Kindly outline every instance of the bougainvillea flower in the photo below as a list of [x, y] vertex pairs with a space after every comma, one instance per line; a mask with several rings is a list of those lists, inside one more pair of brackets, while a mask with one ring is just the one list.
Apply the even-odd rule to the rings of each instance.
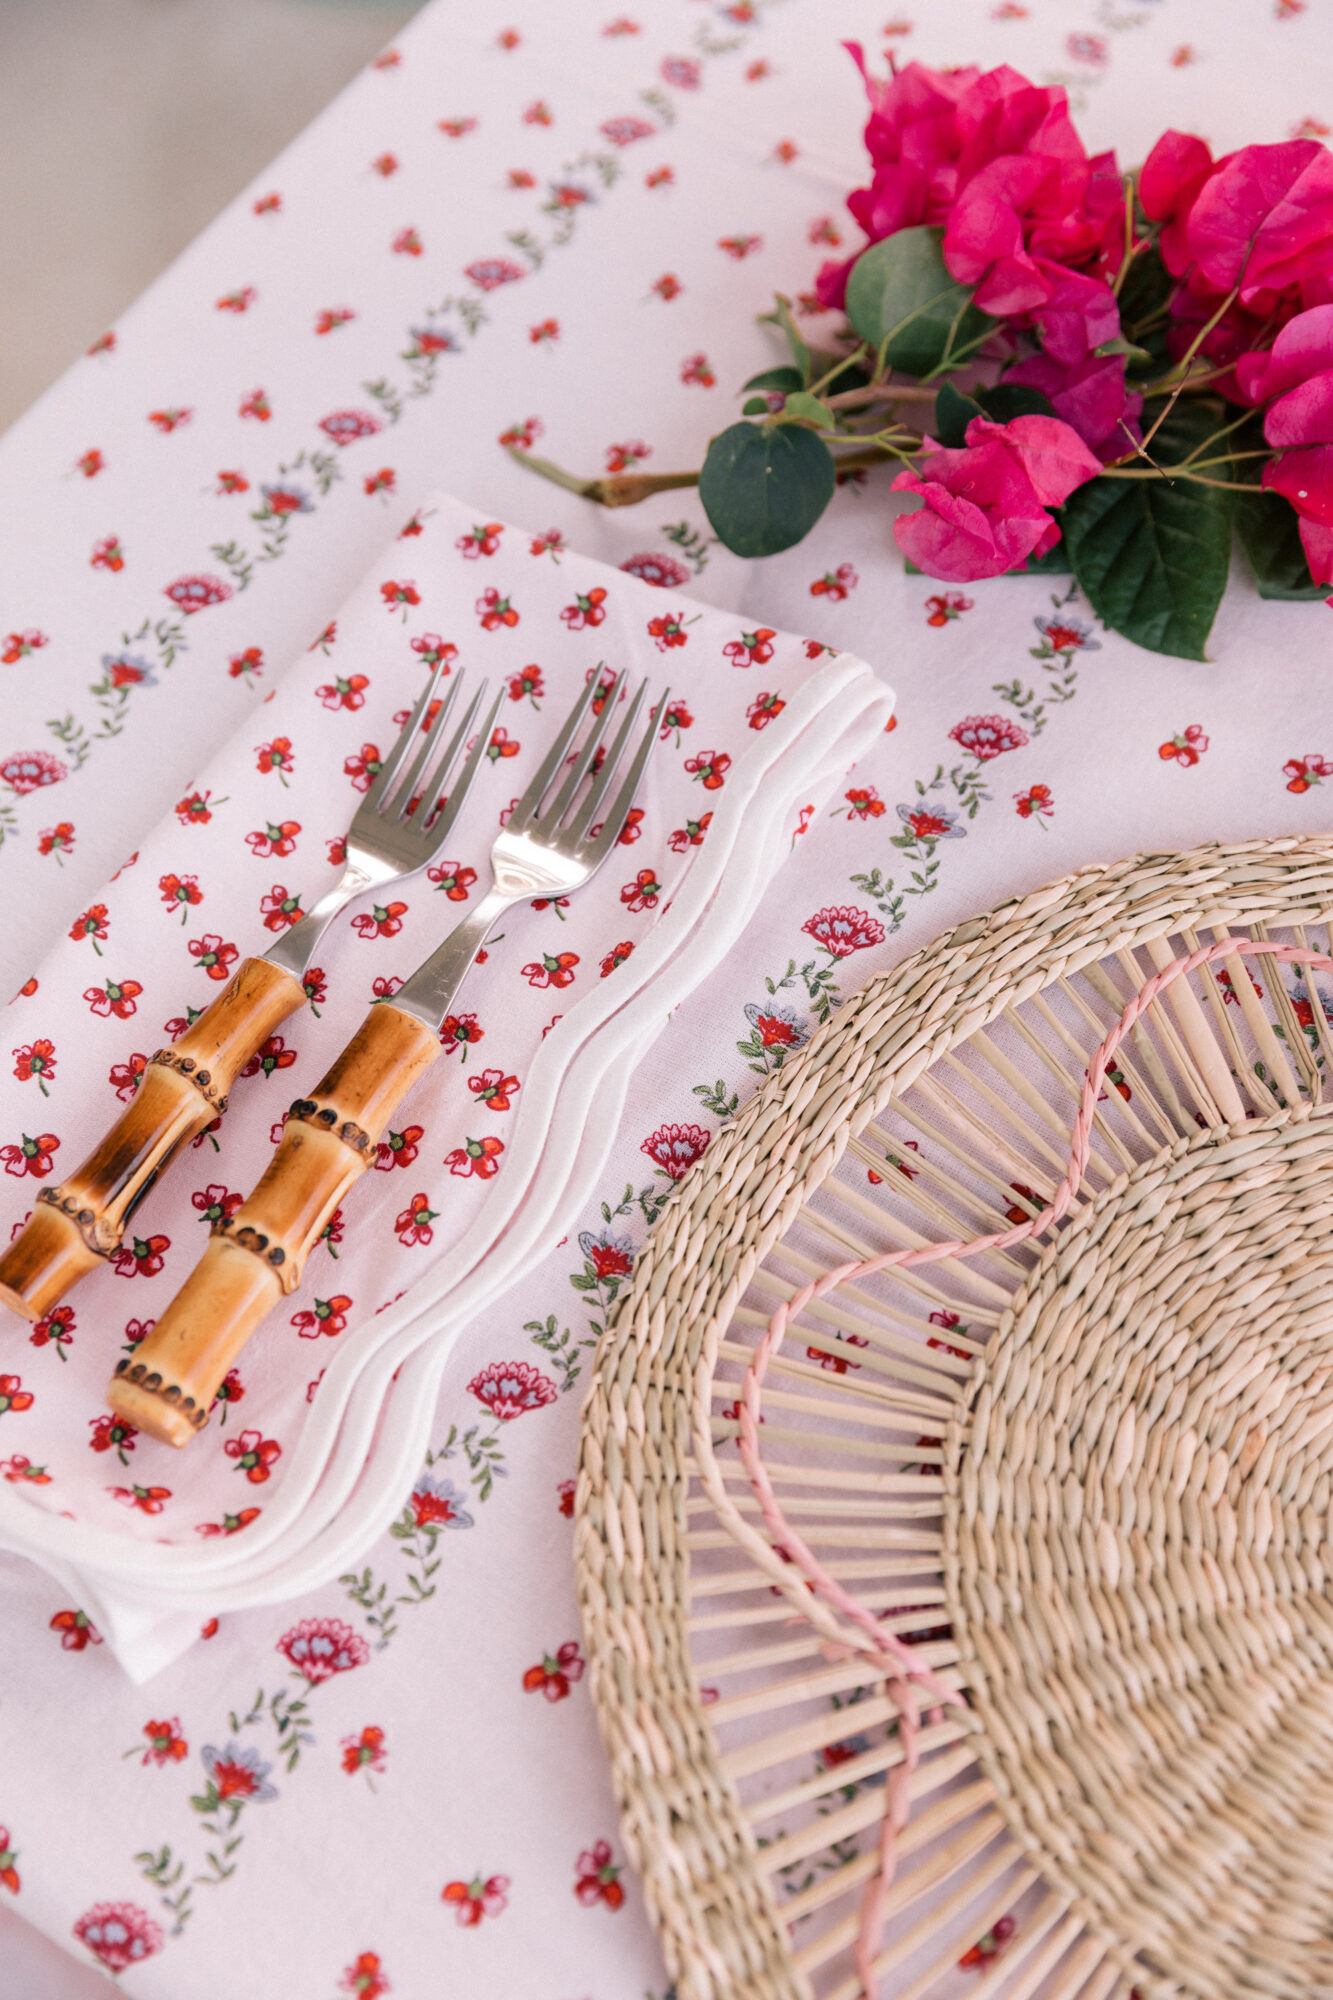
[[1318, 140], [1295, 140], [1272, 145], [1249, 145], [1226, 157], [1202, 185], [1190, 210], [1186, 232], [1189, 251], [1206, 281], [1224, 293], [1236, 286], [1243, 304], [1264, 309], [1287, 285], [1307, 285], [1333, 272], [1333, 154]]
[[1006, 371], [1005, 383], [1035, 387], [1048, 397], [1057, 417], [1072, 428], [1094, 452], [1106, 459], [1123, 457], [1131, 438], [1137, 440], [1136, 420], [1143, 404], [1140, 393], [1127, 393], [1124, 356], [1090, 356], [1071, 368], [1043, 353], [1026, 358]]
[[1138, 184], [1138, 201], [1149, 220], [1163, 224], [1157, 244], [1169, 273], [1180, 277], [1192, 261], [1186, 232], [1189, 215], [1197, 194], [1215, 166], [1209, 146], [1198, 137], [1170, 129], [1158, 139], [1141, 168]]
[[1057, 361], [1071, 366], [1087, 360], [1100, 345], [1115, 338], [1121, 332], [1118, 301], [1105, 281], [1043, 259], [1036, 259], [1037, 268], [1050, 286], [1049, 298], [1031, 313], [1045, 352]]
[[1270, 348], [1259, 348], [1240, 356], [1235, 365], [1235, 378], [1245, 402], [1258, 405], [1287, 393], [1333, 369], [1333, 304], [1322, 304], [1297, 315], [1280, 329]]
[[1073, 490], [1101, 471], [1100, 463], [1070, 424], [1033, 414], [1000, 426], [978, 416], [968, 424], [963, 450], [937, 448], [924, 454], [919, 468], [905, 468], [893, 481], [893, 490], [918, 494], [926, 504], [916, 513], [900, 517], [894, 524], [895, 539], [905, 555], [927, 574], [952, 582], [963, 582], [1019, 568], [1030, 553], [1043, 554], [1057, 543], [1061, 533], [1046, 509], [1063, 502]]

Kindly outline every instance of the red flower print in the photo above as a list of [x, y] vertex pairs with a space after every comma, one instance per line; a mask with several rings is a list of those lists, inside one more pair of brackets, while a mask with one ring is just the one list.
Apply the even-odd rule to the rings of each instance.
[[67, 1609], [56, 1612], [49, 1622], [49, 1629], [60, 1632], [62, 1649], [81, 1652], [89, 1646], [102, 1644], [101, 1636], [83, 1610]]
[[20, 1890], [20, 1879], [15, 1863], [17, 1859], [17, 1851], [13, 1845], [11, 1836], [7, 1828], [0, 1827], [0, 1882], [12, 1893], [17, 1894]]
[[203, 574], [181, 576], [164, 589], [164, 593], [186, 617], [229, 599], [233, 595], [231, 586], [215, 576]]
[[260, 908], [264, 923], [264, 927], [278, 934], [299, 922], [304, 914], [301, 905], [301, 894], [288, 894], [284, 885], [275, 884], [261, 900]]
[[677, 748], [680, 744], [680, 731], [693, 726], [694, 717], [682, 699], [670, 700], [664, 711], [658, 740], [664, 741], [674, 732]]
[[96, 1903], [76, 1921], [72, 1933], [113, 1976], [147, 1959], [162, 1947], [162, 1933], [158, 1925], [139, 1907], [128, 1902]]
[[534, 664], [508, 678], [508, 697], [513, 701], [530, 700], [534, 709], [539, 709], [544, 690], [542, 668]]
[[73, 851], [75, 828], [71, 822], [61, 821], [54, 828], [42, 831], [39, 837], [38, 848], [39, 854], [44, 856], [56, 852], [58, 864], [62, 852]]
[[354, 1963], [346, 1968], [338, 1991], [355, 1996], [360, 2000], [379, 2000], [391, 1991], [389, 1981], [382, 1971], [379, 1954], [372, 1951], [366, 1951], [359, 1954]]
[[[13, 664], [49, 643], [47, 636], [35, 628], [29, 628], [19, 632], [10, 632], [0, 643], [0, 660], [5, 664]], [[100, 454], [90, 453], [89, 458], [96, 457], [100, 465]]]
[[507, 284], [521, 280], [525, 274], [522, 268], [511, 260], [496, 257], [476, 260], [464, 268], [464, 273], [482, 292], [489, 292]]
[[95, 543], [90, 558], [90, 566], [117, 574], [125, 568], [124, 553], [117, 535], [111, 534]]
[[0, 1416], [11, 1412], [22, 1413], [31, 1407], [35, 1399], [34, 1392], [23, 1390], [20, 1376], [12, 1374], [0, 1374]]
[[419, 1244], [427, 1246], [433, 1241], [433, 1230], [430, 1226], [438, 1216], [438, 1212], [430, 1209], [427, 1196], [420, 1192], [412, 1197], [408, 1208], [400, 1212], [395, 1221], [394, 1230], [403, 1247], [413, 1247]]
[[749, 1003], [743, 1008], [761, 1050], [794, 1048], [802, 1046], [808, 1038], [793, 1009], [770, 1004], [766, 1009], [754, 1003]]
[[474, 1525], [473, 1517], [459, 1504], [466, 1496], [449, 1480], [422, 1471], [416, 1481], [408, 1501], [412, 1526], [433, 1531], [440, 1528], [462, 1530]]
[[150, 1277], [157, 1274], [163, 1266], [165, 1252], [170, 1248], [170, 1239], [164, 1235], [154, 1234], [145, 1240], [133, 1235], [129, 1243], [124, 1242], [110, 1255], [111, 1268], [119, 1275], [132, 1279], [135, 1275]]
[[689, 385], [693, 384], [710, 388], [716, 385], [716, 374], [705, 352], [699, 351], [684, 358], [681, 363], [680, 378], [682, 384]]
[[690, 759], [685, 760], [684, 770], [700, 780], [705, 790], [718, 790], [723, 785], [732, 760], [729, 754], [709, 750], [700, 752]]
[[610, 1910], [620, 1909], [625, 1899], [625, 1892], [618, 1878], [623, 1867], [611, 1864], [612, 1848], [606, 1840], [598, 1840], [592, 1848], [581, 1853], [575, 1865], [576, 1881], [573, 1893], [582, 1905], [590, 1906], [603, 1901]]
[[468, 561], [494, 555], [498, 550], [504, 525], [495, 521], [485, 524], [474, 524], [471, 530], [456, 539], [454, 546]]
[[1159, 746], [1158, 755], [1164, 761], [1175, 760], [1187, 769], [1193, 767], [1209, 746], [1209, 738], [1204, 734], [1201, 724], [1190, 724], [1183, 732]]
[[356, 312], [346, 307], [320, 309], [317, 313], [313, 330], [317, 336], [326, 335], [351, 322], [357, 317]]
[[242, 288], [223, 295], [216, 302], [216, 309], [242, 314], [256, 301], [258, 294], [254, 286], [248, 285]]
[[973, 607], [973, 600], [960, 593], [951, 591], [930, 596], [925, 601], [928, 626], [942, 628]]
[[273, 414], [265, 389], [258, 388], [245, 397], [240, 403], [238, 413], [242, 419], [252, 419], [262, 422], [268, 422]]
[[624, 941], [614, 946], [612, 950], [602, 958], [600, 965], [600, 977], [606, 978], [632, 955], [634, 947], [632, 941]]
[[278, 823], [266, 822], [265, 829], [252, 831], [245, 836], [245, 843], [258, 858], [285, 857], [295, 850], [297, 836], [302, 830], [301, 823], [289, 820]]
[[658, 1171], [673, 1181], [681, 1179], [689, 1169], [706, 1151], [712, 1136], [706, 1129], [694, 1124], [665, 1124], [652, 1133], [641, 1145], [640, 1150], [653, 1160]]
[[423, 252], [423, 243], [416, 229], [408, 227], [399, 231], [392, 240], [391, 247], [394, 253], [419, 257]]
[[[258, 1518], [262, 1510], [255, 1505], [241, 1509], [238, 1513], [224, 1513], [221, 1523], [198, 1523], [194, 1531], [205, 1538], [214, 1538], [240, 1532]], [[202, 1636], [213, 1636], [205, 1630]]]
[[[187, 941], [188, 954], [196, 960], [198, 968], [205, 970], [209, 978], [215, 981], [224, 981], [230, 977], [230, 969], [239, 955], [236, 944], [223, 940], [219, 934], [207, 934], [199, 939]], [[93, 1012], [102, 1011], [94, 1006]]]
[[363, 1728], [359, 1736], [350, 1736], [342, 1739], [342, 1768], [349, 1776], [362, 1770], [383, 1771], [387, 1761], [384, 1730], [372, 1725]]
[[447, 1883], [441, 1893], [441, 1900], [454, 1906], [457, 1923], [462, 1927], [476, 1927], [484, 1916], [496, 1917], [506, 1909], [509, 1878], [498, 1874], [485, 1879], [478, 1874], [468, 1881], [454, 1880]]
[[627, 815], [625, 823], [618, 838], [618, 844], [630, 845], [641, 837], [644, 812], [642, 808], [633, 807]]
[[363, 490], [368, 498], [378, 494], [392, 494], [396, 488], [396, 474], [392, 468], [384, 467], [374, 474], [366, 475], [363, 479]]
[[475, 608], [484, 631], [492, 632], [504, 627], [513, 629], [520, 621], [520, 615], [512, 606], [508, 597], [502, 597], [495, 587], [488, 587], [476, 602]]
[[668, 844], [673, 852], [683, 852], [690, 846], [696, 846], [702, 843], [712, 819], [712, 812], [703, 815], [698, 821], [687, 820], [685, 827], [673, 831], [668, 840]]
[[54, 1307], [36, 1322], [30, 1337], [30, 1344], [38, 1347], [53, 1344], [60, 1358], [65, 1359], [64, 1349], [71, 1344], [76, 1324], [75, 1314], [72, 1307], [62, 1304]]
[[763, 239], [758, 235], [736, 235], [718, 239], [717, 247], [738, 261], [742, 260], [762, 247]]
[[100, 449], [90, 448], [75, 461], [75, 469], [80, 472], [87, 478], [95, 477], [105, 466], [105, 459]]
[[331, 413], [320, 421], [319, 426], [336, 446], [342, 447], [378, 432], [383, 428], [380, 420], [368, 412], [356, 410], [344, 410]]
[[277, 736], [270, 742], [256, 746], [257, 768], [261, 775], [276, 771], [283, 785], [287, 784], [286, 773], [294, 768], [294, 755], [290, 739], [285, 736]]
[[188, 1753], [188, 1745], [181, 1734], [181, 1726], [178, 1716], [166, 1720], [150, 1720], [144, 1727], [142, 1733], [147, 1740], [148, 1747], [144, 1750], [141, 1761], [144, 1766], [155, 1765], [161, 1767], [169, 1763], [179, 1763]]
[[503, 447], [529, 449], [538, 438], [543, 435], [544, 429], [541, 419], [535, 416], [530, 417], [511, 426], [499, 436], [498, 441]]
[[411, 649], [422, 656], [424, 663], [432, 668], [444, 661], [447, 673], [458, 656], [458, 648], [435, 633], [425, 633], [411, 641]]
[[[213, 1406], [222, 1405], [220, 1424], [225, 1424], [228, 1410], [232, 1404], [244, 1399], [246, 1391], [237, 1369], [233, 1368], [228, 1370], [227, 1374], [215, 1393]], [[239, 1197], [232, 1197], [239, 1202]]]
[[927, 806], [923, 800], [916, 805], [898, 804], [897, 814], [913, 840], [926, 842], [966, 837], [966, 829], [958, 824], [958, 811], [953, 808]]
[[[545, 101], [538, 99], [526, 106], [522, 113], [522, 122], [547, 127], [553, 123], [553, 114]], [[515, 35], [514, 42], [508, 46], [516, 46], [518, 38], [515, 31], [506, 31]], [[500, 44], [504, 45], [502, 35]]]
[[885, 937], [883, 926], [866, 912], [850, 906], [833, 906], [819, 910], [801, 926], [802, 931], [810, 935], [832, 958], [841, 959], [858, 950], [882, 943]]
[[474, 117], [456, 117], [437, 121], [438, 129], [451, 138], [458, 138], [466, 135], [477, 127], [478, 120]]
[[606, 470], [613, 474], [623, 472], [652, 455], [652, 448], [641, 439], [632, 439], [607, 447], [605, 455]]
[[1325, 778], [1333, 776], [1333, 761], [1318, 753], [1311, 753], [1301, 758], [1293, 758], [1284, 765], [1283, 774], [1287, 781], [1286, 789], [1295, 794], [1301, 794], [1316, 786]]
[[859, 820], [873, 819], [883, 816], [887, 808], [874, 787], [850, 789], [845, 795], [848, 807], [846, 817], [850, 820]]
[[367, 1642], [348, 1625], [337, 1617], [306, 1618], [281, 1637], [276, 1647], [311, 1686], [324, 1682], [338, 1674], [366, 1664], [370, 1656]]
[[390, 1131], [387, 1136], [379, 1141], [375, 1165], [379, 1170], [390, 1171], [396, 1166], [405, 1168], [413, 1164], [417, 1158], [418, 1144], [423, 1135], [424, 1128], [419, 1125], [410, 1125], [400, 1132]]
[[126, 1103], [134, 1096], [147, 1066], [147, 1060], [144, 1054], [134, 1051], [125, 1062], [112, 1065], [108, 1072], [108, 1080], [112, 1085], [119, 1100]]
[[1025, 746], [1030, 741], [1025, 731], [1005, 716], [968, 716], [949, 732], [949, 737], [982, 763], [1006, 752]]
[[657, 880], [653, 868], [640, 869], [634, 880], [622, 886], [619, 899], [633, 913], [655, 909], [661, 893], [661, 885]]
[[452, 1149], [446, 1156], [444, 1162], [452, 1174], [463, 1177], [493, 1178], [498, 1170], [498, 1157], [504, 1150], [503, 1143], [497, 1138], [490, 1136], [478, 1140], [468, 1137], [462, 1147]]
[[282, 1447], [276, 1440], [265, 1439], [260, 1430], [246, 1430], [227, 1441], [224, 1447], [225, 1454], [236, 1462], [237, 1469], [244, 1471], [247, 1481], [253, 1484], [265, 1483], [269, 1479], [272, 1467], [282, 1455]]
[[14, 1075], [18, 1081], [28, 1081], [35, 1077], [42, 1095], [48, 1095], [47, 1078], [55, 1079], [56, 1055], [55, 1045], [49, 1039], [39, 1039], [13, 1050], [15, 1060]]
[[362, 674], [354, 674], [345, 679], [338, 676], [334, 682], [318, 687], [315, 692], [326, 709], [356, 711], [365, 705], [364, 691], [370, 684], [368, 677]]
[[[811, 1346], [806, 1348], [806, 1358], [815, 1362], [826, 1371], [840, 1375], [859, 1368], [860, 1364], [841, 1354], [829, 1353], [817, 1347]], [[855, 1334], [844, 1336], [840, 1334], [833, 1336], [837, 1341], [852, 1345], [865, 1346], [869, 1344], [866, 1337]]]
[[52, 1153], [59, 1148], [60, 1141], [54, 1134], [45, 1133], [34, 1136], [23, 1134], [19, 1144], [10, 1143], [0, 1146], [0, 1158], [7, 1173], [17, 1176], [47, 1177], [53, 1169]]
[[171, 1489], [159, 1486], [146, 1487], [135, 1485], [131, 1487], [112, 1486], [106, 1489], [110, 1496], [123, 1504], [152, 1516], [161, 1514], [166, 1500], [171, 1497]]
[[852, 564], [844, 563], [835, 571], [827, 573], [809, 586], [809, 594], [826, 597], [832, 602], [841, 602], [856, 588], [859, 578]]
[[[376, 744], [366, 743], [361, 746], [360, 752], [344, 759], [343, 770], [351, 779], [355, 789], [363, 793], [368, 791], [381, 769], [380, 753]], [[345, 845], [342, 854], [338, 859], [345, 860]]]
[[690, 570], [674, 557], [653, 552], [645, 552], [631, 557], [620, 565], [620, 569], [655, 587], [666, 588], [683, 588], [690, 580]]
[[506, 1075], [501, 1069], [488, 1069], [480, 1073], [471, 1075], [468, 1080], [468, 1089], [493, 1111], [504, 1112], [511, 1108], [513, 1094], [521, 1087], [516, 1076]]
[[43, 750], [15, 752], [0, 761], [0, 780], [18, 795], [22, 796], [44, 787], [60, 782], [68, 776], [68, 769], [62, 761]]
[[35, 976], [30, 976], [19, 989], [16, 997], [30, 997], [38, 991], [38, 982]]
[[659, 651], [663, 652], [685, 645], [689, 639], [684, 627], [682, 613], [668, 613], [650, 620], [647, 629]]
[[114, 1449], [122, 1464], [129, 1464], [128, 1454], [136, 1449], [137, 1429], [112, 1415], [105, 1413], [88, 1421], [92, 1434], [89, 1441], [90, 1448], [99, 1453]]
[[0, 1460], [0, 1471], [9, 1483], [25, 1482], [37, 1485], [50, 1484], [52, 1479], [43, 1466], [36, 1466], [23, 1454], [16, 1453], [4, 1460]]
[[78, 941], [86, 937], [92, 940], [95, 953], [101, 956], [98, 940], [105, 940], [107, 933], [107, 907], [99, 903], [91, 906], [76, 918], [68, 934], [72, 941]]
[[605, 601], [608, 593], [605, 588], [597, 586], [585, 594], [576, 593], [575, 601], [561, 610], [559, 619], [573, 632], [600, 626], [606, 619]]
[[[128, 1353], [152, 1331], [156, 1324], [156, 1319], [148, 1319], [141, 1321], [137, 1319], [131, 1319], [126, 1322], [125, 1331], [126, 1338], [124, 1351]], [[138, 1435], [131, 1431], [129, 1435]]]
[[159, 889], [163, 901], [169, 910], [173, 911], [179, 908], [182, 924], [186, 922], [189, 909], [202, 903], [204, 893], [198, 888], [197, 877], [190, 875], [182, 877], [172, 874], [164, 874], [159, 880]]
[[[965, 1951], [958, 1961], [959, 1968], [986, 1970], [999, 1956], [1016, 1931], [1016, 1919], [1011, 1915], [1004, 1915], [980, 1939]], [[1070, 42], [1079, 39], [1091, 40], [1096, 38], [1070, 36]]]
[[297, 1328], [301, 1338], [317, 1338], [323, 1335], [336, 1336], [345, 1330], [347, 1313], [354, 1303], [350, 1296], [338, 1294], [327, 1300], [316, 1299], [313, 1310], [303, 1310], [293, 1315], [291, 1322]]
[[740, 638], [730, 642], [723, 647], [724, 656], [731, 660], [733, 666], [745, 668], [755, 664], [766, 664], [772, 659], [774, 650], [772, 643], [777, 634], [774, 628], [759, 627], [752, 631], [743, 632]]
[[353, 918], [352, 926], [362, 938], [389, 937], [397, 935], [402, 929], [402, 918], [409, 906], [404, 902], [396, 900], [385, 906], [373, 905], [371, 912], [365, 912]]
[[1013, 794], [1017, 816], [1025, 818], [1036, 818], [1040, 824], [1054, 813], [1054, 802], [1049, 786], [1037, 782], [1024, 791]]
[[134, 980], [116, 982], [108, 980], [104, 988], [87, 988], [82, 997], [87, 1001], [93, 1014], [102, 1017], [113, 1015], [121, 1019], [130, 1018], [136, 1011], [136, 998], [143, 990], [140, 983]]
[[[547, 318], [529, 328], [528, 336], [530, 343], [536, 345], [547, 344], [558, 340], [560, 332], [559, 323], [555, 318]], [[580, 201], [587, 199], [581, 190], [569, 189], [555, 191], [555, 197], [558, 201], [561, 195], [577, 195]], [[571, 201], [562, 203], [563, 206], [573, 206]]]
[[217, 493], [221, 496], [249, 491], [250, 483], [239, 470], [221, 470], [218, 474], [218, 482]]
[[508, 1363], [496, 1362], [488, 1364], [467, 1385], [468, 1393], [474, 1395], [499, 1421], [510, 1421], [529, 1411], [548, 1405], [556, 1400], [557, 1392], [553, 1381], [528, 1363], [517, 1361]]
[[263, 653], [260, 647], [251, 647], [229, 658], [228, 674], [232, 679], [260, 675], [263, 667]]
[[241, 1070], [242, 1079], [261, 1073], [268, 1077], [291, 1066], [296, 1061], [297, 1051], [286, 1046], [284, 1040], [279, 1034], [269, 1036]]
[[485, 752], [487, 759], [496, 762], [519, 754], [521, 747], [519, 741], [510, 737], [505, 727], [497, 726], [494, 730]]
[[522, 190], [531, 188], [536, 185], [535, 176], [528, 169], [509, 169], [506, 184], [510, 190]]
[[535, 961], [522, 967], [522, 974], [533, 988], [566, 988], [574, 981], [573, 967], [579, 963], [579, 955], [572, 952], [562, 952], [555, 955], [544, 953], [540, 962]]
[[[197, 790], [182, 798], [175, 807], [175, 814], [182, 825], [200, 824], [208, 824], [213, 816], [211, 805], [211, 791], [201, 793]], [[96, 906], [105, 917], [105, 906]]]
[[582, 1657], [577, 1642], [571, 1641], [562, 1645], [554, 1655], [543, 1655], [542, 1661], [529, 1668], [523, 1675], [523, 1690], [530, 1692], [540, 1690], [549, 1702], [555, 1702], [568, 1698], [572, 1685], [582, 1678], [586, 1664]]
[[572, 1477], [557, 1483], [558, 1512], [565, 1518], [573, 1518], [576, 1482]]
[[477, 879], [476, 870], [454, 862], [444, 861], [434, 865], [426, 871], [428, 879], [452, 901], [459, 902], [467, 900], [469, 890]]

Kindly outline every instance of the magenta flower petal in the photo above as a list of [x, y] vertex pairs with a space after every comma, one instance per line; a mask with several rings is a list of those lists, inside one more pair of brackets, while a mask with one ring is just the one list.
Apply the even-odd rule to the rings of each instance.
[[1264, 488], [1282, 494], [1303, 518], [1333, 529], [1333, 443], [1282, 452], [1264, 466], [1262, 481]]
[[1242, 394], [1248, 402], [1258, 404], [1285, 393], [1313, 375], [1333, 367], [1333, 305], [1324, 304], [1298, 314], [1279, 331], [1269, 350], [1258, 349], [1239, 356], [1234, 371]]
[[1191, 262], [1186, 225], [1196, 196], [1215, 166], [1210, 150], [1202, 138], [1168, 129], [1154, 145], [1142, 167], [1138, 185], [1139, 201], [1147, 218], [1164, 224], [1158, 244], [1169, 273], [1180, 276]]
[[1207, 282], [1225, 292], [1238, 285], [1242, 303], [1248, 305], [1289, 285], [1313, 280], [1333, 271], [1333, 155], [1318, 141], [1297, 140], [1280, 144], [1248, 146], [1229, 156], [1202, 186], [1190, 212], [1187, 230], [1188, 246]]

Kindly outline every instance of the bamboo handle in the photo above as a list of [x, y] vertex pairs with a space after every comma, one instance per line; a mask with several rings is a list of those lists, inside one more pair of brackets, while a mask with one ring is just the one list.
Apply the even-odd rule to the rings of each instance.
[[296, 1100], [288, 1114], [282, 1139], [262, 1179], [234, 1217], [214, 1223], [208, 1247], [200, 1261], [145, 1339], [119, 1365], [106, 1397], [111, 1410], [153, 1437], [180, 1447], [204, 1424], [220, 1384], [255, 1329], [280, 1298], [299, 1287], [307, 1257], [337, 1207], [375, 1158], [378, 1138], [396, 1106], [440, 1051], [438, 1036], [414, 1017], [383, 1003], [374, 1007], [310, 1097]]
[[172, 1048], [159, 1050], [145, 1069], [137, 1093], [93, 1151], [66, 1181], [40, 1189], [31, 1219], [0, 1257], [0, 1302], [32, 1320], [38, 1319], [118, 1248], [130, 1218], [177, 1147], [202, 1131], [226, 1109], [226, 1096], [241, 1069], [278, 1025], [304, 1003], [304, 988], [292, 974], [260, 959], [246, 959], [219, 995]]

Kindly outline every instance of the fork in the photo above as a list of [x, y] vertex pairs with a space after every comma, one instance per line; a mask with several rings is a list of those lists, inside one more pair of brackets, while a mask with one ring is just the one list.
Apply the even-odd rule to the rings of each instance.
[[391, 998], [376, 1004], [310, 1096], [297, 1099], [287, 1115], [282, 1140], [259, 1184], [235, 1214], [214, 1224], [204, 1255], [150, 1332], [118, 1366], [106, 1399], [117, 1415], [164, 1442], [182, 1446], [206, 1421], [218, 1388], [254, 1330], [282, 1296], [298, 1289], [309, 1253], [349, 1191], [376, 1158], [379, 1138], [396, 1106], [442, 1051], [440, 1034], [444, 1020], [496, 919], [518, 901], [568, 894], [585, 883], [606, 858], [622, 832], [658, 732], [668, 695], [664, 692], [636, 747], [614, 802], [604, 811], [611, 783], [635, 732], [648, 690], [641, 684], [611, 745], [599, 759], [627, 678], [621, 672], [580, 749], [568, 756], [600, 682], [595, 673], [572, 708], [543, 763], [492, 845], [490, 890]]
[[452, 787], [434, 810], [411, 810], [416, 800], [445, 787], [485, 696], [484, 681], [439, 757], [463, 677], [456, 679], [432, 716], [427, 713], [444, 666], [439, 663], [355, 814], [347, 835], [345, 868], [340, 880], [260, 958], [245, 958], [227, 985], [174, 1046], [152, 1055], [134, 1099], [76, 1171], [61, 1183], [40, 1189], [31, 1218], [0, 1257], [0, 1301], [29, 1318], [38, 1319], [117, 1250], [131, 1217], [175, 1151], [223, 1114], [232, 1083], [272, 1032], [307, 999], [304, 978], [332, 920], [355, 897], [412, 873], [432, 860], [447, 839], [478, 769], [500, 703], [498, 698]]

